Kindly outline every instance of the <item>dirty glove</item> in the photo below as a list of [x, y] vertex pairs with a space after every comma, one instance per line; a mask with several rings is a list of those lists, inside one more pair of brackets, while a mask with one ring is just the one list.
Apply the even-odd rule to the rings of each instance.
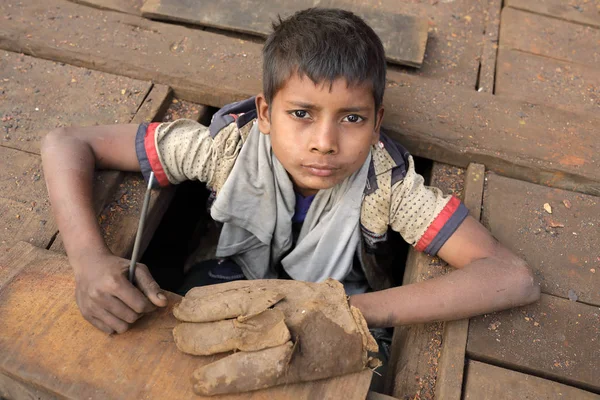
[[175, 327], [173, 333], [176, 345], [183, 352], [195, 355], [207, 355], [235, 351], [220, 359], [195, 370], [192, 378], [195, 394], [206, 395], [244, 392], [283, 384], [321, 379], [360, 371], [365, 368], [378, 366], [378, 360], [370, 359], [368, 352], [377, 352], [377, 344], [369, 332], [365, 320], [357, 308], [349, 306], [343, 287], [337, 280], [329, 279], [321, 284], [287, 280], [267, 280], [239, 281], [191, 289], [174, 309], [174, 316], [182, 322]]

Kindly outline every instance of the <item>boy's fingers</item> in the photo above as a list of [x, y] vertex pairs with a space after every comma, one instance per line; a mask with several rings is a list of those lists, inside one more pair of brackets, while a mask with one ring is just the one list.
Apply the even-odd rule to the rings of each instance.
[[135, 311], [117, 297], [113, 297], [106, 303], [105, 309], [110, 313], [116, 317], [128, 323], [134, 323], [140, 316], [141, 312], [139, 313]]
[[103, 322], [95, 317], [91, 317], [88, 321], [94, 326], [98, 329], [110, 335], [114, 333], [115, 331]]
[[156, 281], [152, 277], [147, 267], [143, 264], [138, 263], [135, 274], [135, 281], [136, 285], [146, 296], [154, 305], [159, 307], [163, 307], [167, 305], [167, 299], [165, 295], [160, 288]]
[[155, 307], [143, 293], [127, 281], [125, 277], [123, 277], [123, 283], [114, 294], [122, 303], [133, 311], [138, 314], [154, 311]]
[[120, 334], [126, 332], [129, 328], [129, 324], [126, 322], [116, 317], [107, 311], [105, 310], [101, 310], [95, 318], [99, 320], [110, 328], [115, 332]]

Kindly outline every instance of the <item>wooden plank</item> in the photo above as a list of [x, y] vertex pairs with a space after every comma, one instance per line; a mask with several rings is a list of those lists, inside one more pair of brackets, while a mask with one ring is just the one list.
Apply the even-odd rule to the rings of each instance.
[[[600, 163], [600, 143], [597, 139], [596, 117], [591, 115], [582, 116], [553, 108], [537, 106], [473, 91], [464, 92], [458, 88], [439, 85], [436, 81], [421, 80], [405, 77], [403, 84], [388, 89], [386, 95], [386, 117], [384, 123], [385, 130], [414, 154], [445, 163], [466, 167], [470, 161], [483, 164], [489, 169], [500, 174], [545, 185], [600, 195], [600, 171], [597, 167]], [[590, 174], [590, 180], [581, 179], [584, 171]], [[410, 105], [405, 101], [410, 98]]]
[[[36, 57], [50, 59], [168, 85], [174, 88], [177, 97], [203, 104], [218, 106], [244, 98], [261, 91], [261, 45], [209, 32], [156, 22], [131, 15], [104, 11], [58, 0], [33, 0], [24, 4], [14, 0], [0, 2], [0, 9], [12, 18], [3, 21], [0, 27], [0, 47], [30, 54], [34, 53]], [[178, 90], [182, 93], [203, 93], [207, 96], [192, 98], [178, 95]], [[64, 18], [64, 15], [78, 15], [79, 18]], [[30, 44], [21, 39], [33, 39]]]
[[[150, 122], [160, 120], [164, 115], [169, 105], [172, 98], [172, 91], [169, 86], [157, 84], [152, 86], [152, 89], [130, 122], [139, 124], [145, 122]], [[95, 177], [93, 199], [94, 203], [93, 208], [99, 216], [102, 211], [111, 200], [119, 186], [125, 178], [126, 173], [119, 171], [97, 171]], [[60, 232], [51, 245], [50, 250], [63, 253], [65, 252], [64, 245]], [[153, 215], [153, 219], [159, 217]]]
[[[214, 357], [196, 357], [179, 352], [174, 344], [171, 331], [176, 322], [171, 312], [172, 307], [181, 297], [169, 293], [169, 306], [147, 315], [125, 334], [109, 336], [99, 331], [83, 320], [73, 299], [74, 281], [67, 258], [20, 242], [0, 263], [10, 268], [25, 265], [18, 276], [0, 289], [0, 320], [9, 322], [2, 325], [0, 337], [0, 373], [8, 374], [39, 388], [54, 393], [61, 398], [112, 399], [153, 398], [203, 399], [192, 392], [190, 378], [194, 369], [215, 359]], [[366, 370], [358, 373], [315, 382], [283, 386], [239, 395], [223, 396], [222, 399], [331, 399], [338, 398], [363, 400], [366, 396], [372, 371]]]
[[[100, 224], [106, 243], [113, 254], [127, 258], [131, 256], [147, 185], [140, 174], [127, 174], [123, 182], [116, 191], [112, 201], [105, 206], [99, 217]], [[140, 252], [142, 255], [175, 193], [175, 187], [168, 187], [152, 191]]]
[[600, 27], [600, 20], [599, 5], [596, 1], [568, 2], [561, 0], [505, 0], [505, 6], [548, 16], [585, 25], [596, 27]]
[[470, 89], [477, 86], [477, 79], [483, 43], [481, 35], [486, 29], [485, 17], [488, 6], [487, 1], [458, 0], [448, 1], [412, 2], [393, 0], [343, 0], [347, 5], [347, 9], [353, 10], [360, 7], [371, 7], [385, 13], [394, 13], [410, 15], [427, 19], [429, 26], [429, 35], [424, 62], [420, 69], [416, 70], [394, 65], [388, 65], [388, 80], [395, 81], [394, 75], [398, 72], [409, 73], [428, 78], [438, 79], [446, 84], [468, 87]]
[[[395, 327], [392, 340], [391, 353], [386, 374], [385, 392], [397, 398], [432, 398], [434, 394], [437, 375], [437, 362], [442, 339], [443, 323], [438, 323], [407, 325]], [[418, 253], [411, 249], [406, 263], [405, 284], [411, 281], [409, 275], [427, 276], [432, 270], [441, 268], [441, 264], [423, 253]]]
[[600, 348], [598, 344], [600, 328], [600, 320], [598, 316], [598, 308], [549, 295], [542, 294], [540, 301], [531, 305], [498, 313], [490, 314], [470, 319], [467, 353], [468, 357], [550, 379], [591, 391], [600, 391], [600, 382], [597, 377], [600, 366]]
[[383, 394], [371, 391], [369, 391], [367, 395], [366, 400], [395, 400], [396, 398]]
[[[462, 320], [450, 321], [445, 323], [444, 327], [441, 352], [438, 364], [438, 374], [435, 389], [435, 397], [440, 399], [449, 400], [460, 400], [461, 398], [466, 346], [468, 333], [469, 321], [467, 318]], [[485, 166], [478, 164], [470, 164], [467, 170], [465, 178], [464, 203], [469, 209], [470, 215], [479, 220], [481, 215], [481, 208], [483, 199], [483, 195], [485, 172]]]
[[[344, 7], [345, 3], [337, 0], [297, 0], [293, 2], [282, 0], [246, 0], [233, 3], [229, 0], [195, 1], [169, 0], [147, 0], [142, 8], [143, 17], [166, 21], [174, 21], [245, 33], [265, 38], [272, 32], [272, 23], [279, 17], [286, 18], [298, 11], [317, 6], [333, 8]], [[419, 68], [423, 61], [427, 39], [428, 25], [425, 19], [394, 13], [383, 13], [371, 8], [364, 7], [352, 11], [364, 19], [375, 31], [382, 41], [388, 61]]]
[[500, 14], [502, 7], [502, 0], [489, 0], [486, 16], [486, 21], [483, 46], [481, 55], [479, 77], [477, 85], [477, 90], [489, 93], [494, 93], [494, 89], [496, 64], [499, 37], [500, 21]]
[[41, 139], [46, 133], [54, 128], [69, 125], [83, 125], [125, 123], [129, 122], [140, 106], [153, 85], [148, 82], [39, 59], [25, 55], [2, 51], [0, 55], [0, 126], [3, 146], [19, 149], [38, 154]]
[[144, 3], [144, 0], [69, 0], [77, 3], [93, 7], [104, 10], [111, 10], [136, 15], [141, 15], [141, 9]]
[[[484, 201], [484, 210], [483, 221], [497, 239], [525, 259], [534, 271], [541, 284], [542, 292], [569, 299], [569, 292], [574, 293], [580, 301], [600, 306], [600, 260], [595, 249], [600, 248], [600, 198], [541, 186], [490, 174], [488, 178]], [[545, 204], [549, 205], [551, 214], [544, 209]]]
[[154, 122], [161, 121], [170, 105], [173, 97], [172, 89], [168, 86], [159, 84], [154, 84], [151, 90], [129, 123], [140, 124], [146, 122]]
[[59, 400], [55, 395], [45, 392], [33, 387], [28, 386], [25, 384], [4, 374], [0, 374], [0, 399], [5, 400]]
[[8, 148], [0, 147], [0, 158], [2, 166], [0, 174], [0, 231], [0, 254], [4, 253], [19, 241], [26, 241], [40, 247], [46, 247], [57, 230], [51, 211], [44, 182], [41, 160], [39, 156]]
[[587, 65], [594, 68], [600, 65], [600, 29], [567, 22], [553, 18], [521, 11], [507, 7], [502, 10], [500, 36], [500, 48], [514, 49], [559, 60]]
[[[385, 392], [389, 393], [398, 398], [403, 398], [407, 396], [419, 398], [433, 398], [435, 391], [444, 324], [440, 322], [435, 323], [407, 325], [395, 327], [391, 347], [392, 351], [386, 373]], [[451, 270], [441, 259], [417, 252], [411, 247], [406, 263], [403, 284], [415, 283], [436, 277], [444, 274]], [[429, 184], [438, 187], [445, 193], [462, 197], [465, 178], [464, 169], [438, 163], [434, 163]]]
[[471, 163], [468, 167], [466, 172], [465, 181], [464, 203], [469, 210], [469, 214], [477, 220], [480, 220], [481, 216], [481, 210], [483, 199], [484, 186], [485, 170], [485, 166], [481, 164]]
[[546, 104], [570, 111], [595, 113], [597, 116], [600, 111], [600, 98], [598, 90], [600, 86], [600, 70], [583, 65], [556, 60], [508, 49], [500, 49], [498, 57], [498, 65], [496, 87], [496, 94], [515, 98], [527, 101], [533, 104]]
[[525, 399], [562, 400], [564, 399], [593, 400], [600, 400], [600, 395], [541, 378], [471, 360], [468, 365], [464, 396], [464, 400], [502, 400]]
[[[387, 132], [414, 154], [438, 161], [465, 167], [471, 162], [483, 163], [489, 169], [501, 174], [546, 185], [600, 195], [600, 151], [596, 128], [600, 121], [594, 116], [579, 117], [575, 114], [549, 107], [533, 107], [527, 103], [445, 84], [418, 76], [396, 74], [393, 82], [389, 81], [385, 98], [386, 114], [384, 125]], [[131, 15], [110, 13], [55, 0], [20, 3], [16, 0], [0, 2], [0, 13], [12, 16], [0, 25], [0, 47], [33, 53], [37, 56], [87, 66], [170, 85], [181, 99], [216, 107], [260, 93], [261, 45], [215, 34], [141, 19]], [[65, 14], [81, 16], [73, 19], [56, 19]]]

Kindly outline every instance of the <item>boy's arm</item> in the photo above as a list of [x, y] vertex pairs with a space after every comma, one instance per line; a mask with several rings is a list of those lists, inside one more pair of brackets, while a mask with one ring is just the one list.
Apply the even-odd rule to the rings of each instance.
[[152, 310], [156, 306], [166, 306], [166, 299], [144, 265], [140, 264], [136, 272], [136, 281], [140, 291], [128, 282], [125, 273], [128, 261], [112, 255], [103, 240], [92, 205], [92, 188], [94, 169], [115, 169], [129, 171], [140, 171], [135, 149], [136, 125], [115, 125], [78, 128], [59, 128], [49, 133], [44, 139], [42, 145], [42, 156], [44, 173], [53, 210], [69, 259], [75, 273], [77, 302], [85, 318], [100, 329], [108, 333], [124, 331], [145, 312]]
[[446, 275], [421, 282], [393, 288], [382, 291], [351, 296], [350, 303], [360, 309], [371, 327], [387, 327], [410, 324], [459, 319], [527, 304], [538, 300], [540, 296], [540, 288], [534, 281], [531, 271], [525, 262], [493, 238], [489, 232], [476, 220], [469, 215], [439, 250], [438, 256], [458, 269]]

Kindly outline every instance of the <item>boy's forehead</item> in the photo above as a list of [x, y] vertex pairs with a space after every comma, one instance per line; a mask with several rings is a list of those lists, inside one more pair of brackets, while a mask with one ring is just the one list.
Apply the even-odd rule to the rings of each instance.
[[374, 108], [373, 86], [370, 81], [355, 83], [349, 83], [347, 79], [343, 77], [336, 78], [332, 81], [326, 79], [321, 81], [315, 82], [307, 76], [293, 73], [285, 82], [276, 94], [275, 98], [279, 97], [283, 102], [302, 102], [334, 104], [342, 104], [346, 106], [350, 103], [353, 107], [368, 108]]

